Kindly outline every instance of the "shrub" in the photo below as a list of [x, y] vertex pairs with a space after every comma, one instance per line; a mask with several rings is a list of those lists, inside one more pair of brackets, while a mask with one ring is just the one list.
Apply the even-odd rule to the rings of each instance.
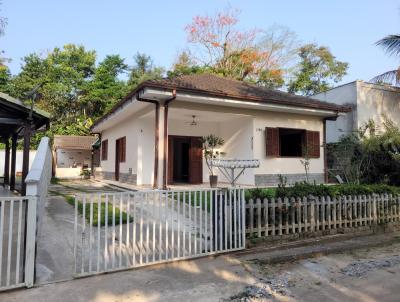
[[312, 184], [303, 182], [301, 183], [297, 183], [292, 186], [281, 186], [277, 188], [259, 188], [246, 190], [245, 195], [246, 200], [261, 198], [259, 199], [269, 198], [302, 197], [311, 195], [316, 196], [326, 196], [335, 197], [343, 195], [349, 196], [350, 195], [369, 195], [374, 193], [377, 194], [386, 194], [384, 193], [395, 195], [400, 194], [400, 187], [391, 186], [384, 184], [361, 185], [349, 184], [334, 185]]

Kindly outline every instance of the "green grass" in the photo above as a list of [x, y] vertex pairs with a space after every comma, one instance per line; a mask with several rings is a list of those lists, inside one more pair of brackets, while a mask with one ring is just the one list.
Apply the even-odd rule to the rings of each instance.
[[[106, 203], [101, 201], [100, 206], [100, 226], [106, 226], [106, 216], [107, 218], [107, 225], [112, 225], [113, 209], [112, 203], [108, 203], [106, 208]], [[120, 225], [120, 220], [122, 217], [122, 224], [126, 224], [128, 220], [128, 216], [126, 212], [122, 211], [117, 207], [115, 207], [115, 225]], [[72, 196], [64, 194], [54, 191], [49, 191], [53, 194], [64, 197], [64, 198], [70, 205], [75, 206], [75, 198]], [[96, 201], [93, 205], [93, 214], [92, 225], [97, 227], [99, 222], [98, 219], [98, 204]], [[90, 223], [90, 203], [85, 203], [85, 218], [88, 224]], [[78, 208], [78, 213], [83, 215], [83, 203], [79, 201], [77, 202]], [[129, 217], [129, 222], [133, 222], [133, 217]], [[107, 208], [107, 217], [106, 214], [106, 210]]]

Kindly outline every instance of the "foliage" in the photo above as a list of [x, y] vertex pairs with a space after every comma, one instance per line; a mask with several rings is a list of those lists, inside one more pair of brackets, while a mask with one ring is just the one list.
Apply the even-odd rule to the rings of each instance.
[[310, 166], [311, 162], [310, 151], [307, 145], [303, 145], [302, 148], [302, 158], [300, 161], [304, 168], [306, 177], [306, 182], [309, 182], [309, 174]]
[[301, 93], [308, 96], [327, 90], [333, 86], [333, 84], [339, 82], [347, 72], [348, 67], [348, 63], [339, 61], [335, 58], [327, 47], [322, 46], [318, 46], [315, 44], [306, 44], [299, 49], [298, 55], [300, 59], [297, 72], [295, 72], [294, 77], [288, 84], [288, 91], [292, 93]]
[[311, 184], [304, 182], [297, 183], [292, 186], [288, 186], [273, 188], [263, 188], [247, 189], [245, 192], [245, 196], [246, 200], [252, 199], [277, 198], [306, 197], [311, 195], [314, 196], [328, 196], [332, 197], [345, 196], [372, 195], [370, 194], [389, 194], [396, 195], [400, 194], [400, 187], [386, 185], [386, 184], [359, 185], [353, 184], [330, 185], [316, 184]]
[[400, 159], [399, 155], [400, 143], [400, 129], [391, 121], [385, 118], [383, 124], [383, 129], [378, 129], [374, 122], [370, 121], [353, 134], [342, 137], [338, 143], [329, 145], [328, 154], [333, 160], [330, 166], [335, 166], [338, 170], [338, 174], [348, 183], [386, 183], [392, 185], [400, 185]]
[[[399, 56], [400, 52], [400, 35], [389, 35], [376, 42], [376, 45], [382, 47], [387, 54], [391, 56]], [[393, 84], [399, 86], [400, 82], [400, 71], [398, 67], [397, 69], [391, 70], [386, 72], [373, 78], [372, 81], [377, 83], [384, 84]]]
[[143, 82], [143, 81], [162, 78], [164, 72], [164, 68], [154, 66], [153, 62], [150, 56], [145, 54], [137, 53], [134, 57], [134, 61], [135, 61], [134, 65], [131, 70], [128, 82], [128, 86], [132, 89], [136, 88], [136, 86]]
[[[265, 31], [259, 29], [243, 30], [238, 29], [238, 10], [229, 10], [212, 16], [195, 16], [185, 29], [188, 37], [188, 42], [193, 45], [194, 53], [186, 52], [186, 55], [190, 55], [190, 59], [195, 62], [194, 66], [200, 66], [212, 73], [242, 81], [249, 81], [264, 86], [274, 88], [281, 87], [284, 82], [283, 78], [285, 71], [286, 64], [294, 53], [294, 44], [295, 38], [293, 33], [287, 29], [275, 27]], [[199, 68], [192, 68], [194, 65], [185, 65], [192, 67], [184, 71], [197, 73]]]
[[204, 158], [206, 159], [206, 163], [211, 175], [214, 175], [213, 170], [213, 166], [211, 160], [216, 158], [221, 154], [223, 154], [219, 151], [215, 149], [217, 149], [223, 146], [224, 142], [224, 140], [216, 135], [210, 134], [210, 135], [203, 137], [202, 140]]

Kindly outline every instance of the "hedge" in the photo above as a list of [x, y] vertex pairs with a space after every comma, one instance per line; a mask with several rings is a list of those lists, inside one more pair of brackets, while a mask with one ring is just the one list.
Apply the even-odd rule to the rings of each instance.
[[302, 183], [297, 183], [292, 186], [288, 186], [273, 188], [264, 188], [246, 189], [245, 196], [246, 200], [253, 199], [295, 197], [302, 197], [311, 195], [318, 196], [325, 196], [336, 197], [342, 195], [359, 195], [382, 194], [386, 193], [395, 195], [400, 194], [400, 187], [391, 186], [384, 184], [359, 185], [353, 184], [329, 185]]

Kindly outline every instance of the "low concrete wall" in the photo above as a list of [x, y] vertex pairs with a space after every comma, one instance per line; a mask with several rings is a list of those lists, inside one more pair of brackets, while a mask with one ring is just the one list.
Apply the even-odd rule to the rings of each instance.
[[[256, 174], [255, 177], [255, 185], [258, 186], [275, 186], [279, 184], [280, 182], [279, 178], [279, 174]], [[287, 184], [293, 184], [297, 182], [301, 182], [306, 180], [306, 174], [304, 173], [301, 173], [297, 174], [282, 174], [282, 176], [286, 177], [287, 181]], [[310, 182], [314, 182], [314, 181], [319, 184], [324, 182], [324, 174], [322, 173], [311, 173], [308, 175], [309, 181]]]
[[[126, 183], [136, 185], [137, 183], [137, 175], [135, 174], [124, 173], [120, 172], [119, 177], [119, 181], [123, 183]], [[100, 171], [95, 171], [95, 177], [96, 179], [115, 180], [115, 177], [114, 172]]]

